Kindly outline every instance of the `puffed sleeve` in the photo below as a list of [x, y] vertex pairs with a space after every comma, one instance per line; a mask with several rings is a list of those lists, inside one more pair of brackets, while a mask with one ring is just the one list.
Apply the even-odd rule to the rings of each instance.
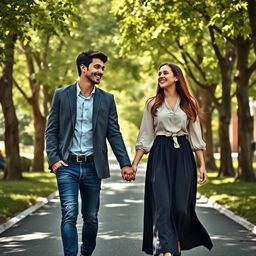
[[199, 119], [198, 115], [195, 122], [194, 122], [191, 120], [189, 121], [188, 130], [189, 135], [188, 135], [191, 146], [193, 151], [200, 150], [205, 150], [206, 148], [206, 144], [203, 139], [202, 137], [202, 133], [199, 120]]
[[152, 105], [151, 102], [147, 102], [145, 105], [144, 113], [143, 116], [136, 144], [136, 150], [138, 149], [142, 149], [146, 154], [150, 151], [151, 147], [152, 147], [155, 136], [154, 133], [154, 129], [153, 118], [151, 114], [151, 109]]

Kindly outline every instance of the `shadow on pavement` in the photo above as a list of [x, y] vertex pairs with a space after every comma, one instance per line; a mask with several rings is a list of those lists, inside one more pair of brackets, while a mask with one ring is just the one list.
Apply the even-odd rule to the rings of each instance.
[[[112, 177], [102, 182], [101, 201], [101, 206], [99, 216], [99, 230], [96, 249], [93, 256], [139, 256], [146, 255], [141, 251], [143, 222], [143, 202], [144, 180], [145, 168], [140, 167], [136, 181], [131, 183], [122, 181], [119, 166], [115, 165], [111, 165]], [[60, 214], [59, 199], [55, 198], [48, 204], [10, 229], [0, 235], [0, 255], [25, 256], [39, 255], [42, 256], [63, 256], [60, 234]], [[182, 256], [256, 256], [256, 236], [251, 233], [225, 216], [220, 214], [214, 209], [208, 207], [205, 202], [199, 200], [197, 203], [197, 212], [200, 220], [209, 232], [213, 241], [214, 246], [211, 252], [201, 246], [192, 250], [183, 252]], [[82, 225], [81, 216], [79, 217], [77, 226], [80, 238]]]

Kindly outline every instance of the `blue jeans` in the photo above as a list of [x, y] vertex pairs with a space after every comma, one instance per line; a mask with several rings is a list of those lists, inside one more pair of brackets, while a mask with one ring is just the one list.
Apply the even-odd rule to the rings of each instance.
[[61, 204], [62, 217], [61, 228], [61, 233], [65, 256], [77, 256], [78, 250], [78, 238], [76, 224], [78, 213], [78, 191], [80, 190], [81, 199], [82, 205], [81, 209], [83, 221], [82, 236], [81, 254], [86, 255], [91, 255], [96, 245], [96, 240], [98, 229], [98, 221], [99, 199], [101, 186], [101, 182], [96, 173], [93, 163], [83, 163], [69, 162], [67, 167], [63, 166], [59, 167], [56, 171], [56, 174], [59, 192]]

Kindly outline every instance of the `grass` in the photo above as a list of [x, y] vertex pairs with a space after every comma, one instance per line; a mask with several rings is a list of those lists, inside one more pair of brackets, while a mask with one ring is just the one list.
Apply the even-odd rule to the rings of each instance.
[[256, 225], [256, 183], [250, 182], [234, 182], [234, 178], [216, 178], [217, 172], [208, 171], [209, 179], [206, 184], [198, 187], [198, 191], [205, 196], [214, 200], [218, 203], [224, 206], [235, 213], [245, 218]]
[[[238, 215], [242, 217], [255, 224], [256, 224], [256, 182], [234, 182], [234, 178], [230, 178], [224, 177], [217, 178], [217, 172], [211, 171], [207, 171], [208, 175], [209, 179], [208, 179], [207, 183], [201, 186], [198, 186], [198, 192], [199, 192], [207, 197], [212, 199], [218, 203], [224, 206]], [[233, 160], [233, 164], [235, 169], [236, 169], [238, 165], [237, 160]], [[253, 165], [256, 175], [256, 162], [254, 162]], [[217, 166], [219, 166], [219, 161], [216, 161]]]
[[33, 204], [38, 198], [42, 197], [46, 197], [57, 189], [56, 180], [55, 175], [48, 173], [29, 173], [31, 172], [25, 173], [24, 171], [23, 175], [24, 179], [20, 181], [6, 181], [2, 180], [3, 174], [0, 174], [0, 223], [4, 222], [19, 212], [25, 209], [29, 206]]

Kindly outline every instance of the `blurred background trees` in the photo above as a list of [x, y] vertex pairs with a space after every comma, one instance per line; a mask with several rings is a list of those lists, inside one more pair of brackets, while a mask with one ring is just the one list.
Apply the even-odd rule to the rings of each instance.
[[[256, 88], [256, 0], [216, 0], [212, 1], [192, 0], [177, 1], [157, 0], [100, 0], [24, 1], [3, 0], [0, 4], [0, 60], [1, 64], [0, 89], [0, 100], [2, 108], [0, 112], [0, 140], [4, 141], [4, 146], [7, 162], [4, 179], [21, 179], [20, 156], [28, 144], [33, 144], [32, 161], [32, 171], [44, 171], [44, 130], [52, 96], [55, 89], [73, 83], [77, 78], [75, 60], [78, 53], [87, 49], [97, 49], [106, 53], [109, 57], [105, 74], [100, 87], [114, 93], [117, 102], [121, 127], [127, 145], [133, 151], [145, 102], [151, 96], [155, 94], [157, 69], [160, 63], [167, 61], [176, 63], [184, 69], [194, 94], [199, 101], [202, 111], [201, 117], [203, 132], [208, 147], [205, 153], [207, 168], [217, 169], [214, 154], [217, 150], [220, 154], [219, 176], [236, 176], [238, 180], [254, 181], [255, 177], [251, 162], [253, 152], [251, 143], [256, 136], [256, 131], [253, 139], [253, 120], [252, 105], [255, 100]], [[232, 113], [237, 113], [238, 123], [238, 169], [233, 166], [231, 141], [235, 135], [230, 132]]]

